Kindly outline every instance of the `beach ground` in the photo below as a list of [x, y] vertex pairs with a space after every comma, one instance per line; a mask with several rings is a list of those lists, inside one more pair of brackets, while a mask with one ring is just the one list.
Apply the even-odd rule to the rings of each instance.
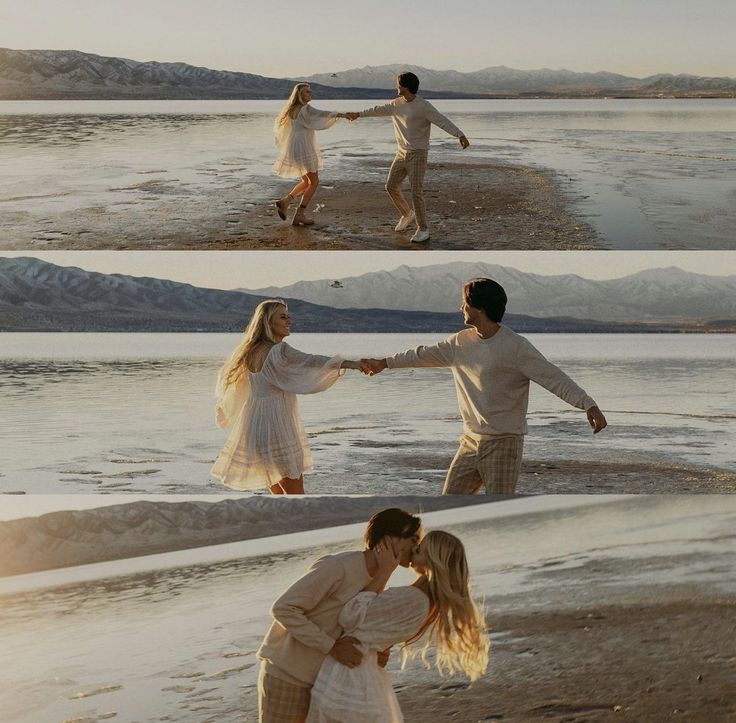
[[317, 222], [311, 227], [294, 227], [278, 218], [272, 201], [291, 187], [291, 182], [272, 178], [258, 179], [247, 188], [237, 184], [224, 185], [207, 194], [183, 196], [179, 187], [152, 179], [126, 189], [110, 189], [128, 194], [125, 202], [62, 210], [44, 219], [16, 211], [0, 222], [4, 249], [82, 250], [103, 249], [130, 250], [222, 249], [359, 250], [558, 250], [603, 248], [603, 243], [594, 230], [573, 208], [576, 198], [563, 178], [549, 170], [496, 162], [467, 155], [460, 161], [431, 160], [424, 186], [432, 239], [427, 244], [410, 244], [413, 228], [401, 234], [393, 231], [398, 215], [383, 187], [391, 158], [360, 160], [360, 180], [344, 180], [325, 174], [310, 211]]
[[543, 720], [558, 723], [608, 722], [651, 723], [682, 720], [691, 723], [717, 723], [735, 719], [736, 711], [734, 632], [736, 628], [736, 599], [702, 595], [694, 591], [690, 599], [670, 600], [671, 592], [663, 589], [657, 599], [626, 605], [584, 607], [568, 611], [539, 611], [494, 617], [489, 621], [494, 629], [507, 631], [510, 637], [497, 640], [492, 651], [491, 675], [469, 686], [462, 683], [443, 684], [424, 671], [398, 692], [407, 723], [501, 721], [508, 723]]
[[[234, 248], [376, 250], [559, 250], [600, 248], [600, 242], [591, 226], [576, 216], [571, 207], [573, 198], [565, 194], [561, 180], [552, 171], [472, 159], [465, 162], [430, 162], [424, 191], [431, 237], [427, 244], [413, 244], [409, 242], [415, 226], [402, 233], [394, 232], [398, 214], [384, 190], [386, 164], [373, 161], [365, 163], [366, 180], [322, 186], [315, 197], [313, 228], [294, 227], [280, 221], [272, 209], [252, 209], [242, 220], [243, 231], [231, 239], [217, 238], [208, 248]], [[408, 198], [408, 184], [404, 192]]]

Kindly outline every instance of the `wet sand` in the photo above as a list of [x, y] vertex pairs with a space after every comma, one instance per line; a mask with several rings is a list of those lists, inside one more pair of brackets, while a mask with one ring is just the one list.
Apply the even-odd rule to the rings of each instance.
[[[715, 494], [736, 492], [736, 472], [709, 466], [670, 461], [649, 455], [627, 451], [623, 460], [605, 458], [593, 459], [524, 459], [516, 493], [522, 495], [563, 494]], [[446, 454], [438, 453], [419, 457], [413, 454], [398, 455], [392, 459], [392, 464], [411, 469], [413, 479], [426, 478], [425, 494], [441, 494], [445, 475], [452, 458]], [[414, 484], [412, 488], [415, 494], [418, 486]]]
[[294, 227], [279, 221], [275, 213], [256, 210], [250, 217], [251, 228], [233, 240], [218, 239], [209, 248], [331, 249], [434, 250], [559, 250], [596, 248], [600, 245], [592, 228], [571, 211], [572, 198], [565, 194], [557, 177], [551, 171], [476, 160], [465, 163], [430, 162], [425, 187], [428, 221], [432, 237], [427, 244], [411, 244], [410, 239], [415, 226], [402, 233], [393, 231], [398, 215], [384, 189], [386, 165], [374, 161], [365, 164], [366, 180], [361, 183], [341, 183], [323, 186], [316, 197], [315, 227]]
[[690, 723], [713, 723], [735, 719], [736, 713], [736, 693], [733, 686], [736, 658], [733, 637], [736, 626], [736, 598], [698, 596], [687, 600], [669, 600], [668, 591], [662, 590], [658, 598], [642, 604], [585, 607], [570, 611], [555, 611], [495, 617], [492, 621], [493, 629], [507, 631], [510, 635], [495, 641], [492, 652], [492, 670], [490, 676], [470, 686], [464, 683], [439, 683], [422, 671], [398, 693], [407, 723], [425, 721], [463, 723], [490, 721], [517, 723], [542, 720], [559, 723], [607, 722], [650, 723], [681, 720]]
[[387, 250], [558, 250], [603, 248], [603, 243], [591, 226], [572, 209], [576, 199], [563, 179], [550, 170], [499, 163], [467, 156], [462, 163], [431, 160], [424, 186], [432, 238], [428, 244], [410, 244], [412, 229], [400, 234], [393, 231], [398, 216], [383, 187], [390, 159], [361, 161], [362, 181], [344, 181], [325, 174], [311, 210], [317, 223], [312, 227], [293, 227], [279, 219], [271, 201], [289, 189], [288, 182], [260, 178], [264, 198], [238, 184], [229, 184], [208, 195], [182, 195], [181, 188], [153, 177], [128, 188], [109, 190], [130, 195], [130, 200], [101, 206], [59, 211], [55, 216], [36, 220], [22, 212], [9, 213], [0, 224], [4, 249], [141, 250], [210, 249]]

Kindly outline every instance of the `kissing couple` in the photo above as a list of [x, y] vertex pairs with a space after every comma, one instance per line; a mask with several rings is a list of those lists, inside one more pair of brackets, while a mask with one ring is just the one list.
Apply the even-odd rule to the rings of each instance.
[[[258, 681], [259, 722], [266, 723], [400, 723], [404, 719], [386, 667], [392, 646], [401, 644], [404, 661], [410, 655], [424, 655], [433, 647], [437, 672], [464, 673], [471, 681], [479, 678], [487, 669], [489, 645], [484, 616], [471, 595], [467, 560], [462, 542], [452, 534], [437, 529], [424, 535], [420, 517], [393, 507], [375, 514], [369, 521], [364, 538], [364, 550], [330, 554], [319, 559], [275, 601], [270, 611], [274, 620], [256, 656], [262, 664]], [[417, 577], [412, 585], [385, 588], [398, 565], [412, 567]]]

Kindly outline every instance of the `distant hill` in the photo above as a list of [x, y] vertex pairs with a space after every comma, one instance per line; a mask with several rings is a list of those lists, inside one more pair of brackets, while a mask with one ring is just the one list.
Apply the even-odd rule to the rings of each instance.
[[439, 497], [350, 497], [332, 496], [329, 501], [319, 496], [306, 496], [297, 506], [277, 497], [253, 496], [236, 499], [220, 499], [213, 493], [211, 502], [201, 501], [179, 502], [140, 500], [88, 510], [74, 510], [50, 512], [39, 516], [0, 521], [0, 577], [51, 569], [161, 553], [308, 530], [320, 529], [365, 521], [378, 511], [396, 505], [416, 513], [480, 504], [490, 504], [486, 495]]
[[[0, 258], [0, 331], [218, 331], [241, 332], [257, 304], [265, 298], [241, 292], [202, 288], [162, 279], [90, 272], [74, 267], [62, 267], [33, 258]], [[313, 332], [343, 332], [361, 329], [367, 332], [456, 330], [459, 326], [457, 315], [418, 311], [374, 311], [365, 309], [344, 311], [296, 300], [289, 304], [295, 318], [294, 331]]]
[[[0, 332], [19, 331], [55, 331], [240, 332], [258, 303], [271, 295], [203, 288], [162, 279], [90, 272], [74, 267], [62, 267], [33, 258], [0, 258]], [[384, 309], [361, 306], [341, 309], [282, 296], [287, 299], [295, 321], [294, 330], [302, 332], [357, 332], [366, 333], [431, 332], [452, 333], [464, 327], [456, 306], [451, 313], [419, 309]], [[633, 332], [704, 331], [736, 329], [736, 322], [709, 322], [680, 321], [651, 323], [635, 321], [620, 323], [565, 316], [557, 318], [508, 313], [504, 321], [518, 332]]]
[[420, 79], [422, 91], [445, 92], [449, 91], [487, 96], [512, 97], [648, 97], [672, 96], [681, 97], [736, 96], [736, 79], [725, 77], [716, 78], [687, 75], [660, 74], [643, 78], [638, 78], [607, 72], [583, 73], [560, 69], [519, 70], [502, 66], [489, 67], [476, 71], [465, 73], [453, 70], [435, 70], [419, 66], [395, 64], [367, 67], [306, 76], [299, 79], [337, 87], [363, 86], [390, 90], [394, 88], [395, 76], [402, 71], [413, 71]]
[[722, 319], [736, 320], [736, 276], [719, 277], [686, 272], [676, 268], [651, 269], [618, 279], [600, 281], [587, 279], [572, 274], [552, 276], [544, 276], [497, 265], [471, 262], [455, 262], [424, 267], [401, 266], [393, 271], [372, 272], [353, 277], [307, 281], [283, 287], [269, 287], [247, 291], [254, 294], [281, 295], [336, 307], [364, 307], [418, 309], [447, 313], [457, 308], [461, 285], [470, 278], [481, 276], [493, 278], [503, 285], [509, 297], [509, 312], [537, 317], [591, 318], [606, 322], [640, 322], [644, 321], [697, 323]]
[[181, 62], [138, 61], [129, 59], [96, 55], [75, 50], [20, 50], [0, 48], [0, 100], [57, 99], [285, 99], [296, 80], [305, 79], [314, 85], [317, 97], [324, 99], [380, 99], [393, 95], [395, 74], [403, 70], [412, 70], [420, 76], [422, 92], [427, 97], [459, 98], [466, 97], [736, 97], [736, 79], [661, 74], [641, 79], [607, 72], [582, 73], [566, 70], [520, 70], [499, 66], [466, 73], [453, 70], [434, 70], [417, 66], [397, 64], [366, 67], [291, 79], [276, 78], [247, 73], [198, 67]]
[[[16, 50], [0, 48], [0, 100], [111, 99], [287, 99], [296, 80], [266, 77], [248, 73], [214, 70], [182, 63], [141, 62], [122, 58], [101, 56], [73, 50]], [[386, 93], [382, 90], [359, 88], [334, 88], [314, 83], [314, 89], [319, 99], [383, 98]]]

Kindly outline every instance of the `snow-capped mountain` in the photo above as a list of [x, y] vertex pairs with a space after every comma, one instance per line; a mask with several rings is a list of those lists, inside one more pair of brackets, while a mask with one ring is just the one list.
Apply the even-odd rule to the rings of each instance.
[[[70, 331], [241, 331], [262, 297], [242, 292], [203, 288], [163, 279], [91, 272], [75, 267], [61, 267], [35, 258], [0, 258], [0, 331]], [[396, 331], [455, 331], [463, 326], [457, 315], [422, 311], [385, 310], [378, 313], [374, 310], [362, 309], [347, 312], [294, 299], [290, 304], [301, 332], [332, 332], [362, 330], [373, 332]]]
[[718, 94], [733, 95], [736, 91], [736, 78], [702, 78], [697, 76], [660, 74], [643, 78], [637, 78], [608, 72], [584, 73], [561, 69], [518, 70], [504, 66], [495, 66], [465, 73], [454, 70], [436, 70], [408, 64], [390, 64], [351, 69], [305, 76], [301, 80], [338, 87], [360, 86], [393, 90], [397, 73], [412, 71], [420, 78], [421, 91], [448, 92], [488, 95], [526, 95], [530, 94], [551, 95], [628, 95], [648, 97], [663, 94]]
[[[285, 99], [295, 84], [293, 80], [266, 77], [248, 73], [209, 69], [180, 62], [142, 62], [122, 58], [102, 56], [73, 50], [16, 50], [0, 48], [0, 99], [120, 99], [124, 98], [173, 99]], [[320, 98], [383, 97], [374, 90], [373, 95], [364, 89], [335, 89], [331, 87], [318, 87], [314, 84]]]
[[360, 276], [316, 281], [303, 281], [286, 287], [269, 287], [248, 291], [255, 294], [284, 296], [341, 308], [401, 308], [449, 312], [458, 309], [461, 285], [470, 278], [479, 276], [493, 278], [503, 286], [509, 298], [508, 310], [513, 313], [541, 317], [568, 317], [620, 322], [654, 320], [658, 321], [736, 319], [736, 276], [719, 277], [686, 272], [676, 268], [651, 269], [618, 279], [604, 281], [587, 279], [574, 275], [543, 276], [492, 264], [461, 262], [425, 267], [402, 266], [392, 271], [371, 272]]
[[305, 79], [314, 84], [320, 98], [384, 98], [393, 91], [395, 74], [410, 69], [420, 77], [422, 92], [429, 97], [452, 97], [519, 96], [532, 95], [574, 97], [617, 95], [650, 97], [664, 95], [736, 95], [736, 80], [732, 78], [700, 78], [696, 76], [661, 74], [642, 79], [606, 72], [582, 73], [561, 69], [520, 70], [498, 65], [467, 73], [454, 70], [435, 70], [414, 65], [396, 64], [364, 67], [291, 79], [267, 77], [254, 74], [193, 66], [183, 62], [143, 62], [129, 59], [96, 55], [75, 50], [19, 50], [0, 48], [0, 99], [282, 99], [288, 96], [295, 80]]

